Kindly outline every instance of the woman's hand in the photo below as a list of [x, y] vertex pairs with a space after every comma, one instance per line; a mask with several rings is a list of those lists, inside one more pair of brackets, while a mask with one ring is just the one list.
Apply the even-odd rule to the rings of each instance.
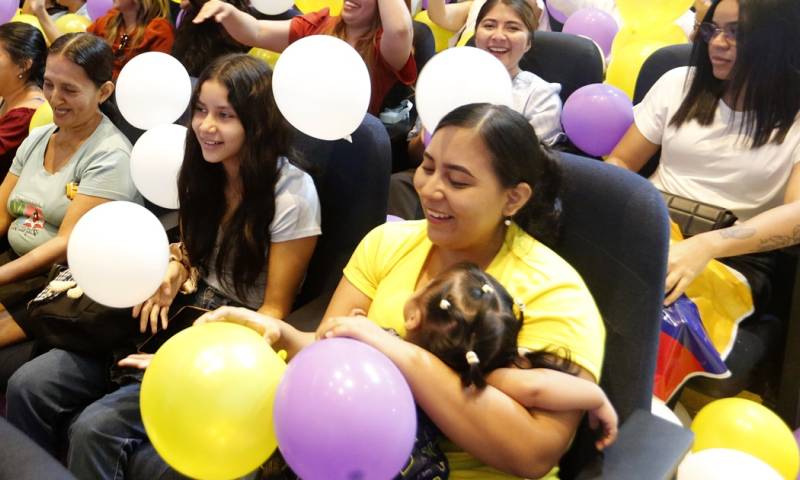
[[233, 14], [237, 9], [231, 4], [218, 0], [210, 0], [205, 3], [199, 12], [193, 20], [193, 23], [198, 24], [203, 22], [213, 17], [214, 21], [221, 23], [225, 19]]
[[39, 15], [46, 14], [46, 4], [45, 0], [26, 0], [23, 5], [22, 9], [22, 13], [27, 14], [31, 14], [38, 17]]
[[666, 297], [664, 301], [665, 306], [669, 305], [677, 300], [700, 273], [705, 269], [707, 265], [715, 256], [701, 234], [685, 240], [674, 242], [670, 245], [667, 275], [665, 285]]
[[158, 289], [149, 299], [133, 308], [132, 317], [140, 317], [140, 332], [145, 333], [149, 322], [152, 333], [156, 334], [160, 317], [162, 329], [166, 329], [169, 321], [168, 314], [169, 308], [177, 294], [183, 281], [185, 281], [185, 269], [180, 262], [174, 261], [169, 263], [164, 279]]
[[150, 364], [153, 358], [153, 354], [140, 353], [135, 353], [137, 354], [132, 354], [123, 359], [118, 362], [118, 365], [121, 367], [138, 368], [137, 369], [145, 370]]
[[345, 317], [333, 317], [328, 319], [317, 331], [318, 338], [348, 337], [361, 341], [370, 345], [379, 350], [383, 351], [386, 343], [399, 339], [373, 322], [363, 315], [363, 311], [359, 310], [353, 310], [353, 315]]
[[598, 450], [602, 450], [611, 445], [616, 439], [618, 431], [618, 417], [616, 412], [610, 402], [606, 399], [602, 406], [588, 412], [589, 427], [595, 430], [599, 429], [602, 436], [594, 443]]
[[246, 308], [225, 306], [204, 314], [195, 321], [194, 325], [213, 322], [219, 322], [223, 321], [238, 324], [249, 328], [255, 331], [264, 338], [271, 345], [275, 345], [281, 338], [281, 332], [280, 321]]

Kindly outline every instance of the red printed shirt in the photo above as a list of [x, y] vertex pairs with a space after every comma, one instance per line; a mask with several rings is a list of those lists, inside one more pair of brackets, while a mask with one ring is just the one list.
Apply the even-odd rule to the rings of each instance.
[[[413, 55], [411, 53], [406, 63], [400, 70], [396, 70], [385, 61], [380, 52], [380, 42], [383, 30], [379, 29], [375, 38], [375, 57], [372, 63], [374, 67], [370, 73], [371, 89], [371, 97], [368, 112], [376, 116], [380, 113], [380, 109], [384, 99], [395, 83], [399, 81], [407, 85], [413, 84], [417, 77], [417, 70]], [[339, 18], [330, 16], [327, 8], [320, 11], [296, 17], [291, 20], [289, 39], [290, 44], [304, 37], [321, 33], [327, 30]]]

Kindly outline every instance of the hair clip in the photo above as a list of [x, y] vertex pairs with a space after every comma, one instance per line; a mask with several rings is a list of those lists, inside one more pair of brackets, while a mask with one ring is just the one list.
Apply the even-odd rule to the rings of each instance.
[[489, 284], [488, 283], [484, 283], [481, 287], [481, 290], [482, 292], [487, 294], [492, 293], [494, 292], [494, 288]]
[[516, 301], [517, 306], [520, 312], [523, 313], [525, 312], [525, 307], [526, 307], [525, 303], [520, 301]]
[[475, 365], [479, 364], [479, 358], [475, 352], [471, 350], [467, 352], [466, 353], [466, 360], [469, 365]]
[[448, 299], [442, 298], [439, 304], [439, 306], [441, 309], [446, 311], [450, 309], [451, 303], [447, 300]]

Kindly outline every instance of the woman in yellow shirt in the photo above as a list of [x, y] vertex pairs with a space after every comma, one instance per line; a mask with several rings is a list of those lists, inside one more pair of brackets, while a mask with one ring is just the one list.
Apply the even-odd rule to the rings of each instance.
[[[597, 382], [602, 364], [605, 328], [590, 293], [577, 273], [568, 264], [539, 240], [554, 241], [558, 228], [560, 171], [554, 160], [545, 153], [526, 118], [507, 107], [475, 104], [455, 109], [440, 122], [413, 180], [425, 213], [425, 220], [381, 225], [368, 234], [354, 252], [317, 333], [319, 337], [337, 325], [338, 318], [362, 309], [373, 322], [405, 335], [403, 305], [410, 296], [443, 271], [460, 262], [470, 261], [496, 278], [516, 300], [526, 304], [524, 323], [517, 341], [521, 348], [568, 353], [583, 378]], [[458, 375], [434, 355], [409, 342], [398, 340], [382, 350], [405, 375], [418, 404], [449, 440], [445, 445], [453, 479], [556, 478], [558, 461], [569, 446], [583, 412], [531, 412], [492, 385], [478, 392], [464, 389]], [[291, 355], [314, 340], [314, 335], [243, 309], [224, 309], [208, 315], [205, 320], [229, 320], [253, 327]]]

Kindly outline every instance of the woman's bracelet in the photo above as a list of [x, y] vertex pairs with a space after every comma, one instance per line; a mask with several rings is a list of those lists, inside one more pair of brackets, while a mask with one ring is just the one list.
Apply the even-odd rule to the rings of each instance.
[[170, 262], [175, 261], [181, 264], [187, 272], [187, 279], [182, 284], [180, 288], [180, 292], [186, 294], [194, 293], [197, 289], [197, 285], [199, 277], [199, 272], [197, 268], [192, 266], [185, 248], [182, 242], [170, 244], [170, 253], [169, 260]]

